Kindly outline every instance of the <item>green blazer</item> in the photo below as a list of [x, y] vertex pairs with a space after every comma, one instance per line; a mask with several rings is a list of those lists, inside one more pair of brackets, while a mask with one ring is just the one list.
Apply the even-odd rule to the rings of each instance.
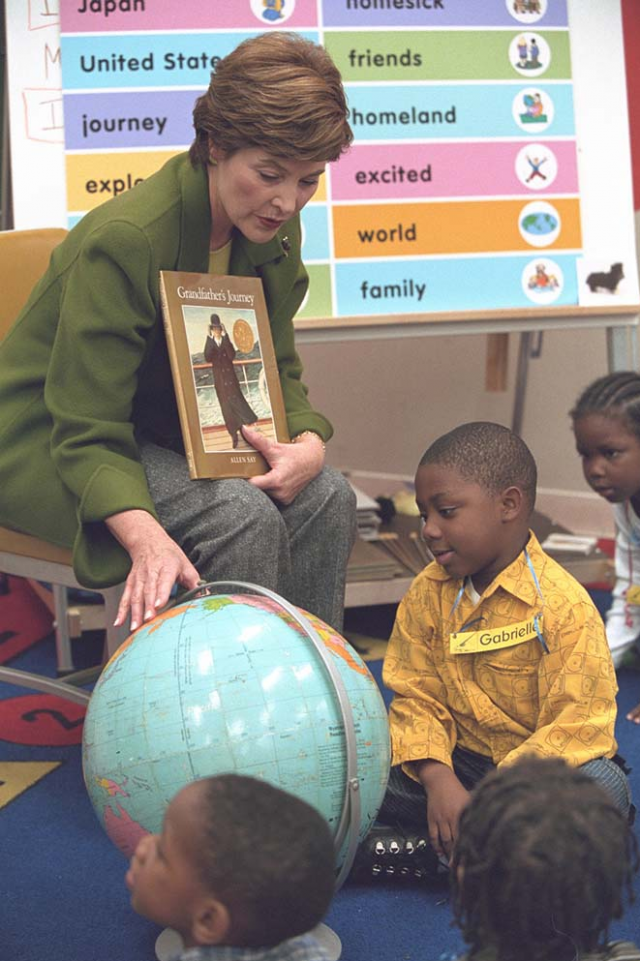
[[[76, 577], [88, 587], [108, 586], [125, 578], [131, 565], [128, 554], [109, 533], [103, 519], [117, 512], [140, 507], [156, 516], [134, 435], [142, 430], [164, 445], [180, 449], [181, 434], [160, 309], [158, 273], [160, 269], [208, 272], [211, 220], [206, 169], [193, 167], [186, 154], [180, 154], [132, 190], [88, 213], [54, 252], [50, 264], [0, 348], [0, 524], [73, 548]], [[311, 429], [327, 440], [333, 431], [329, 422], [311, 407], [301, 378], [302, 366], [294, 345], [293, 319], [306, 292], [309, 280], [300, 258], [300, 225], [298, 216], [289, 221], [271, 242], [258, 246], [236, 232], [231, 245], [230, 274], [262, 277], [291, 436]]]

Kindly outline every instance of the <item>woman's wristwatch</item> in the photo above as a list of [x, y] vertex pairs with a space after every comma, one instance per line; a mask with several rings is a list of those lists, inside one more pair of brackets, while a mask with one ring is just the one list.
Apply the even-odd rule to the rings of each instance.
[[309, 436], [314, 438], [321, 444], [323, 451], [326, 451], [326, 445], [323, 439], [319, 434], [314, 431], [309, 430], [305, 430], [300, 433], [296, 435], [292, 438], [291, 443], [296, 443], [300, 441], [303, 437]]

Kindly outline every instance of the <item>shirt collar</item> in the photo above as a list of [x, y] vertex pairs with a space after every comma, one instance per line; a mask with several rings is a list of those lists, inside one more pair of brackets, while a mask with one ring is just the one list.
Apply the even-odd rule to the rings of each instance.
[[288, 245], [287, 228], [293, 222], [289, 221], [280, 229], [283, 236], [277, 234], [269, 241], [263, 244], [252, 243], [236, 230], [234, 247], [239, 247], [243, 252], [245, 257], [251, 264], [255, 268], [279, 259], [287, 255], [283, 241]]
[[284, 961], [288, 959], [302, 961], [307, 957], [314, 961], [329, 960], [328, 956], [314, 936], [309, 933], [285, 941], [280, 944], [270, 948], [254, 948], [219, 945], [200, 946], [187, 949], [175, 957], [172, 961]]
[[[484, 593], [482, 597], [490, 597], [499, 587], [523, 601], [531, 605], [535, 604], [539, 595], [523, 550], [513, 562], [496, 576]], [[539, 572], [546, 557], [535, 534], [530, 530], [526, 548], [532, 565], [539, 577]], [[435, 560], [425, 570], [425, 577], [431, 580], [444, 582], [448, 581], [460, 584], [460, 580], [450, 576]]]
[[268, 949], [256, 949], [244, 948], [222, 945], [220, 946], [200, 946], [187, 949], [175, 957], [172, 961], [263, 961]]

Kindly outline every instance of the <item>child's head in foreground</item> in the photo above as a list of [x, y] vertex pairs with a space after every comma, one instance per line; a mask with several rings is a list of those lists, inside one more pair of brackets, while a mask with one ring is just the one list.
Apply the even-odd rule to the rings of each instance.
[[559, 759], [527, 759], [489, 774], [472, 793], [470, 804], [463, 812], [452, 863], [453, 912], [473, 955], [485, 947], [495, 950], [497, 961], [568, 961], [605, 945], [610, 922], [623, 915], [625, 895], [632, 901], [632, 876], [638, 866], [637, 845], [625, 818], [605, 790], [589, 776]]
[[329, 906], [335, 883], [334, 845], [330, 830], [324, 818], [306, 802], [262, 781], [232, 773], [191, 782], [172, 799], [164, 818], [162, 834], [145, 836], [138, 844], [126, 878], [134, 909], [149, 919], [180, 932], [186, 947], [219, 944], [243, 947], [270, 947], [310, 930], [318, 924]]
[[622, 371], [598, 378], [583, 391], [570, 413], [572, 419], [578, 453], [581, 457], [585, 479], [593, 489], [611, 503], [619, 503], [633, 498], [640, 490], [640, 375], [633, 371]]
[[475, 590], [482, 592], [499, 572], [512, 563], [526, 545], [530, 518], [535, 502], [537, 473], [534, 459], [523, 440], [503, 425], [487, 422], [475, 422], [462, 425], [439, 438], [425, 452], [418, 467], [415, 482], [417, 503], [423, 522], [422, 535], [435, 559], [454, 577], [472, 576]]

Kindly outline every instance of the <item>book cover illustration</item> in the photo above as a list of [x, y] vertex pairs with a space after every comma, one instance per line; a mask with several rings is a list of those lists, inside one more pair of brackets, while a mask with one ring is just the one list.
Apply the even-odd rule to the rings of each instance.
[[242, 425], [252, 426], [270, 440], [289, 441], [283, 401], [261, 281], [257, 279], [170, 271], [160, 271], [165, 328], [185, 447], [191, 477], [245, 477], [266, 472], [268, 464], [242, 436]]

